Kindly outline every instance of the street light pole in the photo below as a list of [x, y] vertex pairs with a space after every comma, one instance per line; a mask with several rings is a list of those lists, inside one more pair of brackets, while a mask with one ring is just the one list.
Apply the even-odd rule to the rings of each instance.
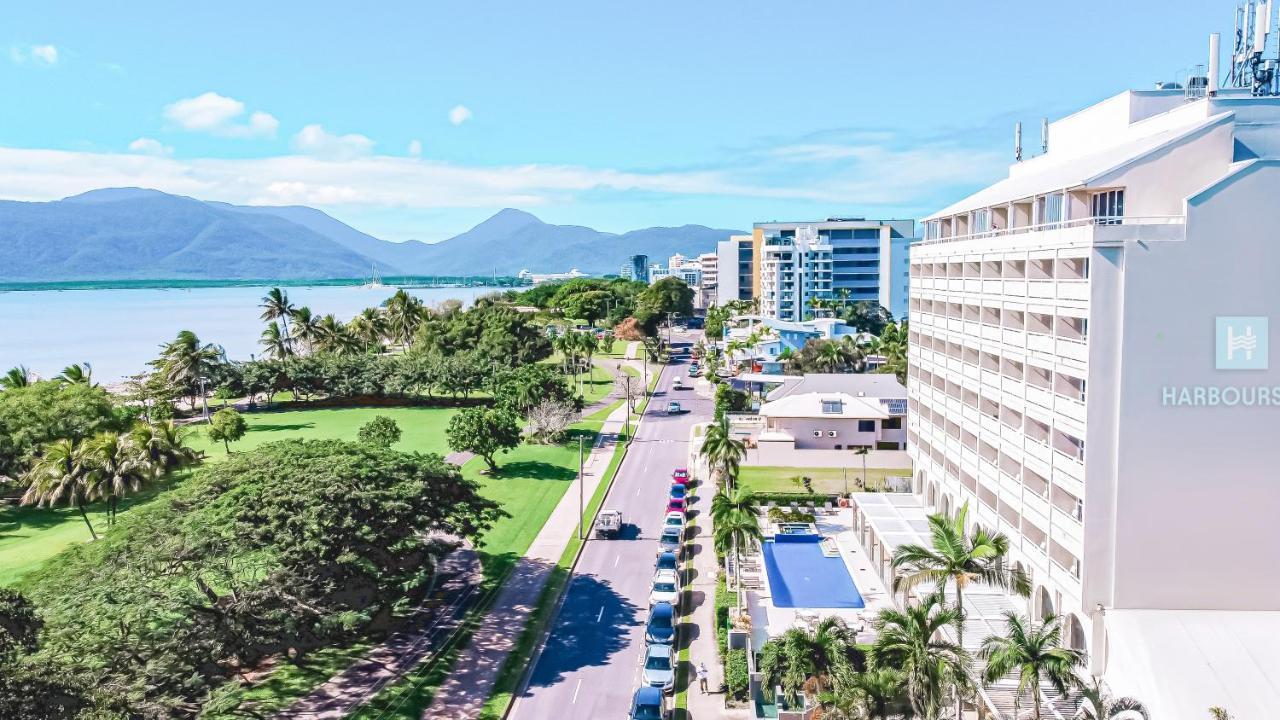
[[585, 522], [584, 485], [583, 438], [579, 434], [579, 469], [578, 478], [580, 509], [579, 518], [579, 540], [585, 540], [584, 527]]
[[203, 417], [206, 423], [210, 421], [208, 409], [206, 386], [207, 378], [202, 376], [199, 378], [203, 411]]

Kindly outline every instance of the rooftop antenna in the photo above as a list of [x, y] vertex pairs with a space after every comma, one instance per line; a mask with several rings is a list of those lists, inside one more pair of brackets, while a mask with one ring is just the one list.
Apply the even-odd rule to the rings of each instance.
[[1022, 155], [1022, 123], [1019, 121], [1015, 123], [1015, 162], [1021, 162], [1023, 158]]
[[1280, 87], [1277, 83], [1280, 67], [1280, 55], [1271, 58], [1265, 57], [1270, 40], [1275, 9], [1274, 0], [1247, 0], [1236, 9], [1236, 32], [1228, 81], [1232, 87], [1249, 89], [1254, 96], [1280, 96]]
[[1042, 143], [1041, 150], [1042, 154], [1047, 154], [1048, 148], [1048, 141], [1049, 125], [1047, 117], [1042, 117], [1041, 128]]

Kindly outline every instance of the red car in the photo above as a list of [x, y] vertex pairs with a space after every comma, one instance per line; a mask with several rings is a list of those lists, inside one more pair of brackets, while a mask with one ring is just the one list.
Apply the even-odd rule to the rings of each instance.
[[686, 508], [686, 502], [684, 498], [673, 498], [668, 501], [667, 512], [685, 512]]
[[688, 470], [684, 468], [678, 468], [672, 472], [672, 478], [673, 482], [681, 484], [687, 484], [690, 480], [690, 476]]

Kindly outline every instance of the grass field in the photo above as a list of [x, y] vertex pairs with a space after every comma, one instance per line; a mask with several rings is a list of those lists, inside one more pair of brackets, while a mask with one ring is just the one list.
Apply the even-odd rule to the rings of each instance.
[[[739, 475], [741, 486], [757, 492], [770, 493], [805, 493], [804, 485], [795, 482], [794, 478], [803, 477], [811, 478], [814, 492], [825, 494], [838, 494], [846, 491], [846, 477], [850, 491], [857, 491], [863, 472], [859, 462], [847, 468], [804, 468], [765, 466], [742, 466]], [[875, 488], [886, 477], [911, 475], [911, 468], [867, 468], [867, 482]]]

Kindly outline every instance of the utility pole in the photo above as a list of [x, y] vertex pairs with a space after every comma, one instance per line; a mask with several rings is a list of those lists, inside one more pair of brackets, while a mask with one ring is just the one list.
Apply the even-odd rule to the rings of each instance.
[[203, 376], [199, 377], [201, 396], [203, 407], [203, 417], [205, 422], [208, 423], [210, 419], [208, 408], [206, 386], [207, 378]]
[[583, 437], [579, 434], [579, 467], [578, 480], [580, 505], [579, 522], [579, 540], [585, 540], [584, 526], [585, 522], [584, 480]]

